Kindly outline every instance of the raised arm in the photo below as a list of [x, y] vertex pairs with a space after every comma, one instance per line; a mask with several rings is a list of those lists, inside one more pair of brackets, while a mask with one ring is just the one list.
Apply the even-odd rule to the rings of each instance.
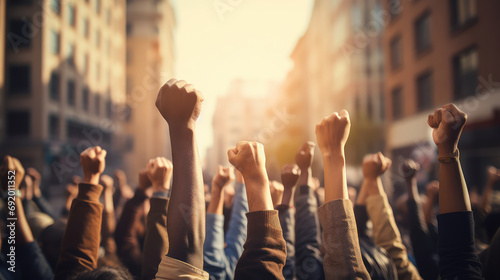
[[41, 175], [36, 169], [32, 168], [28, 168], [26, 172], [28, 176], [32, 179], [33, 183], [33, 196], [32, 200], [37, 206], [40, 210], [42, 212], [50, 216], [55, 220], [55, 216], [53, 210], [51, 206], [46, 200], [43, 195], [40, 187], [42, 178]]
[[237, 264], [235, 274], [235, 279], [283, 279], [282, 271], [286, 257], [286, 245], [282, 233], [279, 221], [278, 211], [274, 210], [270, 193], [268, 178], [265, 167], [265, 154], [262, 144], [253, 142], [238, 142], [236, 147], [228, 150], [228, 154], [229, 162], [238, 170], [242, 173], [246, 186], [248, 200], [249, 212], [247, 215], [248, 221], [248, 230], [247, 239], [244, 245], [244, 250]]
[[296, 275], [297, 279], [306, 279], [310, 278], [317, 279], [324, 279], [323, 262], [320, 251], [320, 245], [321, 241], [320, 232], [320, 226], [318, 218], [318, 208], [317, 201], [314, 190], [314, 182], [312, 176], [312, 166], [316, 144], [314, 142], [308, 141], [301, 146], [295, 157], [296, 163], [301, 170], [298, 182], [298, 187], [295, 197], [295, 206], [296, 210], [295, 219], [296, 224], [295, 229], [295, 255]]
[[294, 197], [295, 187], [300, 175], [300, 168], [295, 164], [288, 164], [282, 167], [281, 178], [284, 188], [282, 203], [275, 208], [279, 211], [279, 216], [281, 227], [283, 232], [283, 236], [286, 242], [287, 256], [285, 265], [283, 269], [283, 276], [288, 280], [295, 279], [295, 216]]
[[103, 205], [98, 201], [103, 188], [99, 183], [100, 176], [103, 172], [105, 168], [105, 161], [106, 151], [97, 146], [86, 149], [81, 153], [80, 158], [84, 176], [82, 181], [78, 186], [78, 193], [71, 206], [65, 233], [62, 242], [61, 251], [56, 268], [55, 274], [55, 279], [67, 279], [79, 272], [96, 269], [97, 265], [102, 217]]
[[488, 175], [488, 177], [486, 185], [482, 193], [480, 201], [480, 205], [479, 205], [481, 209], [488, 213], [491, 211], [491, 202], [493, 194], [493, 189], [495, 185], [499, 180], [500, 182], [500, 170], [499, 170], [492, 166], [489, 166], [487, 171]]
[[169, 215], [167, 227], [169, 238], [169, 246], [168, 258], [162, 259], [156, 278], [161, 279], [169, 277], [175, 277], [175, 275], [168, 275], [171, 265], [193, 268], [197, 274], [203, 275], [203, 246], [205, 238], [205, 213], [204, 192], [201, 163], [196, 142], [196, 121], [201, 111], [201, 104], [203, 100], [202, 94], [192, 86], [183, 81], [171, 79], [159, 91], [156, 102], [156, 106], [163, 117], [168, 122], [171, 141], [172, 161], [174, 166], [172, 191], [170, 196]]
[[360, 250], [355, 220], [351, 201], [348, 198], [348, 191], [346, 181], [344, 147], [350, 132], [350, 119], [347, 111], [344, 110], [339, 113], [335, 113], [325, 118], [317, 125], [315, 129], [318, 146], [322, 154], [324, 167], [325, 195], [325, 204], [319, 208], [319, 219], [323, 229], [323, 244], [325, 248], [325, 255], [323, 264], [325, 275], [327, 279], [351, 279], [355, 278], [364, 279], [370, 279], [369, 275], [363, 263]]
[[440, 259], [440, 273], [442, 279], [481, 279], [482, 269], [478, 257], [475, 253], [474, 224], [467, 188], [459, 161], [458, 142], [468, 116], [453, 104], [447, 104], [428, 117], [428, 124], [433, 129], [432, 134], [433, 139], [438, 149], [438, 159], [440, 163], [439, 209], [440, 213], [438, 220], [439, 244], [438, 248]]
[[142, 263], [142, 280], [149, 280], [154, 279], [163, 256], [167, 254], [169, 250], [169, 244], [167, 228], [168, 200], [168, 192], [170, 187], [173, 169], [172, 162], [162, 157], [149, 161], [145, 169], [139, 173], [139, 188], [146, 189], [152, 186], [153, 190], [153, 196], [150, 200], [150, 210], [147, 217], [146, 231], [144, 245]]
[[113, 195], [114, 181], [112, 177], [104, 174], [101, 178], [101, 184], [104, 188], [103, 194], [104, 206], [102, 221], [102, 226], [101, 235], [102, 239], [101, 244], [103, 245], [105, 252], [105, 256], [116, 255], [116, 243], [114, 237], [116, 226], [115, 210], [113, 203]]

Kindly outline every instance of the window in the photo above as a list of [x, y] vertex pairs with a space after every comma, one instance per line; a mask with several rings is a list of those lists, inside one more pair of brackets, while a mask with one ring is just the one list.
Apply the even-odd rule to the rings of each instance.
[[417, 94], [418, 106], [418, 110], [421, 111], [432, 108], [433, 104], [433, 86], [432, 73], [428, 72], [421, 75], [417, 78]]
[[477, 5], [476, 0], [451, 0], [451, 25], [454, 30], [458, 29], [471, 23], [475, 21], [477, 17]]
[[49, 137], [52, 139], [58, 139], [59, 137], [60, 126], [59, 123], [59, 117], [55, 115], [50, 115], [49, 118]]
[[402, 91], [402, 87], [398, 87], [394, 89], [393, 90], [391, 94], [392, 96], [392, 106], [393, 120], [397, 120], [401, 118], [403, 115], [403, 108]]
[[88, 54], [84, 54], [84, 56], [83, 61], [84, 59], [83, 68], [83, 72], [86, 76], [88, 72], [89, 60], [89, 56]]
[[6, 115], [7, 137], [18, 137], [25, 136], [23, 137], [29, 136], [30, 132], [30, 123], [31, 125], [30, 116], [30, 111], [9, 111]]
[[59, 14], [60, 12], [60, 0], [50, 0], [50, 6], [54, 13]]
[[477, 49], [474, 47], [466, 50], [460, 53], [453, 58], [455, 93], [455, 98], [460, 99], [474, 94], [477, 86], [478, 68], [478, 56]]
[[394, 70], [399, 69], [402, 65], [402, 55], [401, 36], [396, 36], [398, 37], [393, 38], [390, 43], [390, 52], [391, 68]]
[[89, 109], [89, 97], [90, 99], [89, 93], [89, 89], [86, 87], [84, 87], [82, 91], [82, 107], [84, 111], [88, 111]]
[[98, 63], [96, 63], [95, 66], [95, 75], [96, 81], [99, 81], [100, 77], [100, 67]]
[[52, 72], [51, 75], [49, 83], [49, 94], [51, 99], [54, 100], [59, 100], [60, 92], [60, 77], [59, 73], [56, 72]]
[[71, 106], [74, 106], [75, 104], [75, 95], [76, 95], [75, 91], [76, 91], [75, 87], [75, 83], [73, 80], [69, 80], [67, 83], [67, 104]]
[[9, 95], [19, 95], [30, 94], [31, 88], [31, 69], [30, 65], [12, 65], [8, 67], [8, 72], [9, 76], [8, 80], [9, 86], [8, 91]]
[[54, 54], [59, 54], [60, 50], [60, 36], [58, 32], [54, 30], [51, 30], [50, 37], [50, 45], [51, 53]]
[[369, 119], [373, 118], [373, 105], [372, 98], [371, 94], [368, 93], [367, 98], [367, 115]]
[[94, 3], [94, 9], [97, 14], [100, 14], [101, 6], [101, 1], [99, 0], [95, 0]]
[[69, 44], [68, 46], [67, 57], [67, 62], [70, 64], [68, 65], [74, 66], [75, 64], [74, 50], [74, 46], [73, 44]]
[[415, 33], [416, 49], [418, 54], [419, 54], [427, 50], [431, 47], [430, 26], [430, 14], [431, 13], [427, 12], [419, 18], [417, 20], [415, 24]]
[[106, 12], [106, 21], [109, 26], [111, 23], [111, 10], [108, 8]]
[[32, 34], [33, 32], [31, 23], [26, 19], [21, 20], [18, 19], [14, 20], [9, 20], [9, 28], [7, 34], [7, 38], [9, 42], [10, 47], [16, 51], [20, 48], [26, 48], [30, 47]]
[[86, 17], [84, 20], [83, 18], [83, 36], [84, 34], [85, 38], [88, 38], [89, 36], [89, 21]]
[[72, 26], [75, 26], [75, 8], [73, 4], [74, 3], [69, 3], [67, 6], [68, 24]]

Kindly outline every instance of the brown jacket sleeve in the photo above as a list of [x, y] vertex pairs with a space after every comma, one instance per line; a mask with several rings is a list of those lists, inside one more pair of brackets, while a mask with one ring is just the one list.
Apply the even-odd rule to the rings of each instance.
[[248, 221], [248, 229], [247, 239], [244, 245], [244, 250], [236, 266], [234, 279], [284, 279], [282, 271], [286, 260], [286, 244], [282, 232], [277, 209], [276, 210], [260, 211], [250, 212], [246, 214]]
[[325, 250], [325, 254], [323, 263], [326, 279], [371, 279], [364, 265], [361, 254], [359, 243], [355, 218], [351, 201], [347, 199], [338, 199], [324, 204], [318, 210], [320, 223], [323, 229], [323, 243]]
[[169, 246], [169, 242], [167, 228], [167, 221], [168, 205], [169, 199], [152, 197], [150, 200], [150, 210], [147, 217], [146, 233], [144, 247], [142, 266], [142, 280], [149, 280], [154, 279], [158, 269], [158, 265], [160, 264], [162, 257], [168, 253]]
[[103, 206], [99, 201], [103, 186], [81, 183], [78, 185], [79, 191], [77, 196], [73, 202], [70, 210], [66, 230], [62, 242], [61, 251], [56, 268], [55, 275], [55, 279], [65, 280], [82, 271], [95, 269], [97, 266]]
[[414, 265], [409, 261], [406, 249], [402, 241], [400, 233], [397, 227], [391, 207], [388, 201], [387, 196], [383, 195], [376, 195], [367, 197], [366, 204], [367, 211], [373, 224], [373, 236], [375, 244], [383, 248], [388, 252], [396, 267], [398, 275], [398, 279], [405, 280], [410, 279], [414, 280], [418, 279], [422, 279]]
[[132, 198], [125, 203], [120, 219], [116, 227], [115, 234], [115, 239], [117, 247], [117, 253], [124, 266], [128, 268], [131, 273], [134, 277], [140, 277], [141, 273], [142, 257], [142, 251], [139, 243], [137, 229], [139, 228], [141, 216], [141, 210], [147, 197], [144, 192], [137, 190]]

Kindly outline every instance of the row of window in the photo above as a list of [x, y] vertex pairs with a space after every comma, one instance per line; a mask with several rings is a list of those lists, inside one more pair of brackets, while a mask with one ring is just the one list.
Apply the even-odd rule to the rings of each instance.
[[[450, 3], [452, 32], [467, 27], [472, 22], [476, 21], [477, 15], [476, 0], [451, 0]], [[416, 54], [419, 55], [429, 50], [432, 46], [430, 26], [431, 26], [431, 13], [427, 11], [417, 18], [414, 25], [415, 43]], [[391, 67], [394, 71], [402, 67], [402, 35], [396, 35], [390, 42], [390, 57]]]
[[[474, 95], [476, 93], [478, 72], [478, 55], [476, 47], [471, 47], [461, 52], [454, 57], [452, 62], [454, 85], [454, 99], [462, 99], [468, 96]], [[433, 89], [434, 84], [432, 72], [425, 72], [417, 77], [416, 81], [417, 103], [418, 112], [432, 108], [434, 104], [433, 99], [434, 94]], [[393, 120], [401, 119], [404, 115], [403, 108], [403, 86], [398, 86], [391, 91]]]
[[[57, 14], [60, 14], [61, 10], [61, 0], [50, 0], [50, 4], [49, 4], [52, 11]], [[66, 3], [66, 7], [68, 7], [68, 22], [70, 22], [71, 23], [73, 19], [74, 21], [75, 13], [74, 4], [70, 2]], [[93, 8], [95, 12], [98, 16], [101, 12], [101, 1], [99, 0], [94, 0], [93, 3]], [[107, 21], [109, 25], [110, 19], [110, 11], [108, 8], [107, 15]], [[86, 0], [87, 3], [90, 0]]]

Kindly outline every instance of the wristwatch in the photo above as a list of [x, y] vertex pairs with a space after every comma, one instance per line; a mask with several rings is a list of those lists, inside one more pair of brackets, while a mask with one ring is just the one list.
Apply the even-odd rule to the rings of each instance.
[[445, 155], [439, 155], [438, 157], [438, 161], [441, 163], [449, 163], [458, 161], [459, 157], [459, 149], [457, 148], [453, 153]]

